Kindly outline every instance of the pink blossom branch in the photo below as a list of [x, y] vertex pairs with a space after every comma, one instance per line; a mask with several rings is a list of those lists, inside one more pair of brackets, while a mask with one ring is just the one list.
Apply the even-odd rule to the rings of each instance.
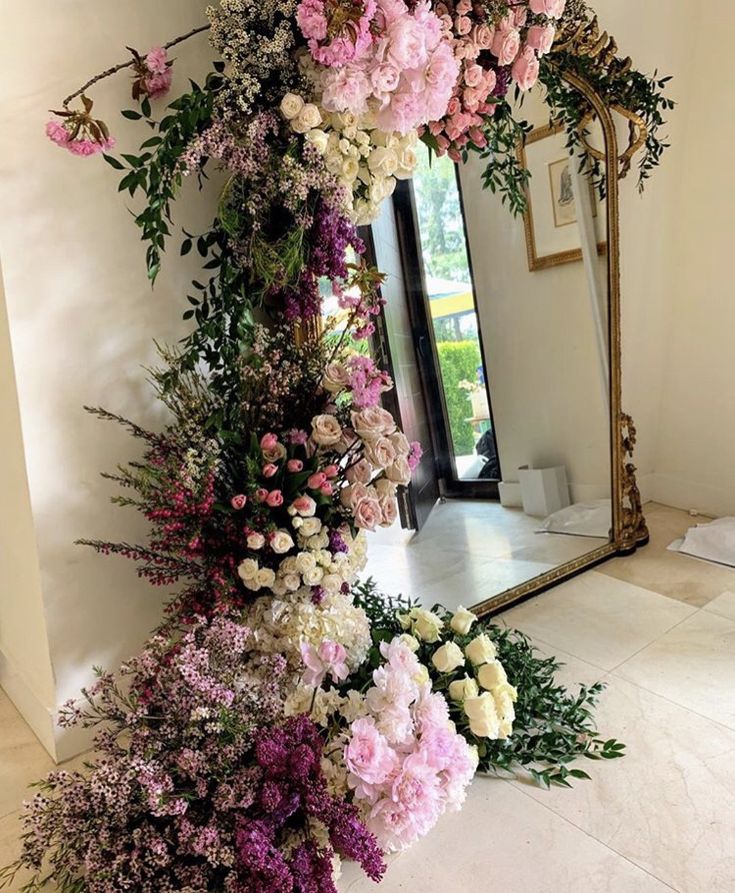
[[[71, 94], [63, 100], [63, 107], [68, 108], [69, 104], [76, 98], [85, 94], [88, 89], [97, 83], [122, 71], [135, 65], [136, 60], [132, 59], [126, 62], [116, 65], [94, 76], [75, 92]], [[167, 50], [193, 37], [210, 29], [210, 25], [203, 25], [194, 28], [185, 34], [181, 35], [165, 44], [163, 48]]]

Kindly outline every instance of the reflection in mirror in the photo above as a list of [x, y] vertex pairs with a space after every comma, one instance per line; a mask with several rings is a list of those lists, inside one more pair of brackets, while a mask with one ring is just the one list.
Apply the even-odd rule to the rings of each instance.
[[[426, 603], [475, 605], [586, 555], [611, 540], [611, 449], [608, 336], [607, 225], [605, 204], [567, 150], [563, 132], [543, 124], [532, 130], [521, 155], [531, 173], [526, 216], [514, 219], [496, 195], [481, 188], [482, 159], [473, 154], [459, 169], [447, 158], [423, 158], [406, 197], [410, 213], [396, 199], [396, 220], [383, 218], [373, 229], [379, 257], [400, 236], [405, 298], [414, 327], [414, 344], [440, 491], [450, 496], [414, 518], [415, 534], [393, 528], [382, 535], [372, 555], [371, 571], [379, 583], [421, 598]], [[400, 396], [407, 366], [406, 357], [393, 366]], [[388, 317], [400, 313], [398, 288], [389, 295]], [[539, 121], [549, 114], [539, 102]]]

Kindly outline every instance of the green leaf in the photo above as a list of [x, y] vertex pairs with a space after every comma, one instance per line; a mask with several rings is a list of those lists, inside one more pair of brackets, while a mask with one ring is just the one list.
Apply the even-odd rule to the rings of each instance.
[[140, 120], [143, 116], [139, 112], [132, 110], [123, 110], [121, 113], [124, 118], [131, 120]]
[[103, 159], [112, 167], [117, 170], [125, 170], [125, 166], [116, 158], [107, 154], [103, 154]]

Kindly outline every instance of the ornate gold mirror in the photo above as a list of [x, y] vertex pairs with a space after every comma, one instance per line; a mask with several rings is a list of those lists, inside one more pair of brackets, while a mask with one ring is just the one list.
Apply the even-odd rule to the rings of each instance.
[[631, 456], [636, 437], [631, 418], [623, 413], [621, 386], [620, 261], [618, 176], [625, 174], [642, 131], [631, 126], [629, 148], [620, 151], [614, 114], [583, 79], [565, 74], [565, 82], [583, 96], [589, 108], [579, 135], [589, 157], [599, 160], [596, 171], [569, 152], [564, 128], [551, 122], [542, 95], [527, 95], [522, 113], [534, 126], [518, 149], [520, 163], [530, 171], [525, 214], [514, 218], [491, 191], [481, 189], [482, 162], [474, 155], [458, 166], [445, 157], [422, 160], [412, 181], [399, 184], [392, 204], [372, 227], [371, 240], [377, 266], [388, 274], [383, 291], [388, 303], [373, 347], [396, 379], [396, 397], [392, 406], [410, 439], [420, 439], [427, 451], [402, 508], [403, 529], [381, 534], [371, 553], [371, 573], [392, 591], [400, 589], [426, 603], [463, 604], [482, 614], [494, 612], [648, 541]]

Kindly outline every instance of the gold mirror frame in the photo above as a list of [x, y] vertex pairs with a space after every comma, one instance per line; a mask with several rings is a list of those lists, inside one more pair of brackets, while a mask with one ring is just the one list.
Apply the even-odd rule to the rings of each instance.
[[[480, 616], [488, 616], [544, 591], [617, 555], [629, 554], [648, 542], [649, 537], [636, 480], [636, 468], [631, 459], [636, 441], [636, 431], [631, 417], [622, 411], [621, 294], [620, 275], [619, 202], [619, 178], [625, 175], [630, 158], [618, 148], [616, 128], [610, 110], [584, 79], [565, 72], [564, 80], [587, 100], [592, 111], [583, 120], [584, 127], [595, 117], [601, 123], [607, 153], [598, 159], [605, 161], [607, 225], [608, 334], [610, 369], [609, 393], [610, 402], [612, 538], [609, 542], [579, 557], [472, 606], [472, 610]], [[295, 327], [294, 333], [297, 340], [303, 342], [321, 338], [321, 319], [315, 318]]]
[[605, 164], [608, 251], [608, 334], [610, 369], [611, 498], [612, 508], [612, 536], [609, 542], [581, 556], [475, 605], [472, 610], [481, 616], [490, 615], [554, 586], [617, 555], [630, 553], [646, 543], [649, 537], [636, 480], [632, 455], [636, 440], [636, 431], [631, 417], [622, 411], [622, 361], [619, 208], [619, 176], [621, 172], [621, 161], [615, 125], [610, 110], [585, 80], [572, 74], [564, 74], [564, 80], [587, 100], [602, 129], [606, 146]]

